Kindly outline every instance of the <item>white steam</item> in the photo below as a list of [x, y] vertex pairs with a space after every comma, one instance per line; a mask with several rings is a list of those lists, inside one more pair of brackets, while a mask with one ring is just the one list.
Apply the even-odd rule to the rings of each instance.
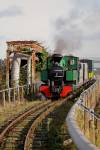
[[80, 48], [81, 44], [81, 40], [82, 34], [81, 30], [78, 29], [75, 23], [75, 20], [72, 21], [72, 15], [71, 18], [66, 19], [60, 18], [57, 19], [55, 23], [55, 33], [54, 37], [55, 47], [54, 53], [69, 54], [70, 54], [74, 51]]

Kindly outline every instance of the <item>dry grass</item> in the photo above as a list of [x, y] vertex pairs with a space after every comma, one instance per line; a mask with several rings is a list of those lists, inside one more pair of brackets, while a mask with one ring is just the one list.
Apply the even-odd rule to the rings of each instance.
[[24, 111], [26, 110], [24, 109], [26, 109], [36, 104], [36, 103], [40, 103], [39, 99], [38, 101], [30, 101], [32, 102], [26, 101], [20, 102], [16, 102], [16, 104], [13, 103], [9, 104], [7, 102], [5, 107], [0, 106], [0, 126], [2, 124], [7, 120], [12, 118], [18, 114]]
[[95, 112], [99, 115], [100, 115], [100, 97], [99, 100], [95, 108]]
[[[78, 126], [83, 133], [85, 132], [85, 135], [83, 135], [87, 137], [87, 140], [88, 138], [91, 142], [92, 143], [99, 147], [100, 149], [100, 129], [96, 129], [95, 126], [95, 124], [91, 124], [90, 128], [87, 127], [87, 129], [86, 127], [84, 132], [84, 123], [83, 119], [84, 121], [83, 111], [82, 111], [79, 109], [77, 109], [76, 115], [76, 119]], [[98, 110], [99, 112], [100, 110], [100, 109]]]

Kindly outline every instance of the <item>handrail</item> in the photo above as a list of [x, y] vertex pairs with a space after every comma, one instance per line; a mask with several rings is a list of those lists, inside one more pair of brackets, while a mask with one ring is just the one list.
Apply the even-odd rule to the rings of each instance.
[[84, 133], [81, 132], [80, 128], [79, 128], [75, 117], [77, 109], [77, 108], [81, 108], [79, 109], [86, 111], [88, 113], [97, 120], [100, 121], [100, 116], [94, 112], [93, 111], [91, 108], [86, 107], [84, 103], [85, 99], [84, 98], [84, 94], [85, 96], [87, 92], [88, 93], [89, 90], [94, 88], [96, 85], [96, 84], [100, 83], [100, 81], [98, 81], [95, 83], [89, 88], [82, 93], [79, 99], [74, 105], [71, 109], [66, 119], [66, 121], [68, 128], [70, 134], [72, 138], [79, 150], [100, 150], [97, 146], [96, 148], [96, 145], [92, 144], [85, 136]]
[[66, 120], [69, 132], [74, 142], [78, 148], [80, 150], [100, 150], [100, 149], [90, 142], [84, 135], [80, 130], [80, 129], [77, 124], [77, 121], [75, 119], [75, 112], [77, 105], [78, 107], [77, 101], [76, 103], [72, 108], [68, 115]]
[[21, 85], [14, 87], [1, 90], [0, 91], [1, 92], [8, 91], [9, 90], [16, 89], [22, 87], [27, 87], [27, 85], [25, 85], [19, 86]]

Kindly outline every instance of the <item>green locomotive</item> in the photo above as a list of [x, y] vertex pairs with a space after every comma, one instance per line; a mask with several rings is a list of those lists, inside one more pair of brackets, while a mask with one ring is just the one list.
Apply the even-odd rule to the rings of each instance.
[[73, 89], [77, 84], [79, 80], [79, 66], [80, 68], [79, 62], [79, 58], [74, 56], [63, 56], [59, 54], [53, 54], [53, 55], [48, 57], [46, 61], [46, 65], [44, 70], [41, 73], [41, 80], [43, 83], [40, 87], [39, 89], [42, 94], [46, 97], [49, 98], [53, 98], [58, 99], [60, 97], [66, 97]]

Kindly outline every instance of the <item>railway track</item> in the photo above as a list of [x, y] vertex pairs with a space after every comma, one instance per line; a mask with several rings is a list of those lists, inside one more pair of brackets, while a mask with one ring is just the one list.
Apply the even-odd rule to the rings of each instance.
[[[33, 142], [35, 139], [36, 135], [36, 131], [38, 127], [41, 123], [42, 122], [54, 111], [61, 106], [66, 104], [67, 100], [70, 99], [74, 98], [84, 89], [82, 88], [87, 88], [88, 86], [94, 82], [95, 81], [91, 81], [91, 83], [87, 83], [82, 86], [76, 91], [67, 98], [63, 99], [65, 100], [50, 102], [52, 101], [45, 101], [41, 103], [37, 106], [33, 107], [25, 112], [21, 114], [17, 117], [14, 119], [9, 123], [4, 128], [0, 135], [0, 150], [31, 150], [33, 147]], [[36, 143], [41, 142], [40, 139], [37, 139]]]
[[[49, 150], [51, 144], [51, 142], [49, 146], [48, 141], [49, 143], [48, 138], [48, 132], [50, 132], [50, 129], [48, 129], [48, 119], [49, 118], [50, 119], [52, 123], [52, 124], [56, 124], [55, 127], [56, 129], [57, 125], [57, 124], [61, 124], [64, 121], [61, 119], [65, 119], [67, 114], [69, 111], [71, 107], [74, 103], [74, 100], [71, 105], [69, 100], [69, 103], [68, 100], [75, 99], [75, 97], [79, 96], [82, 91], [87, 88], [96, 81], [92, 80], [92, 81], [86, 83], [79, 88], [75, 91], [68, 97], [64, 99], [63, 99], [62, 103], [60, 100], [58, 103], [55, 104], [59, 106], [54, 108], [59, 108], [57, 109], [53, 109], [52, 107], [52, 111], [48, 113], [47, 117], [45, 117], [44, 120], [43, 119], [41, 115], [40, 117], [42, 124], [40, 124], [40, 127], [38, 123], [37, 128], [34, 127], [36, 127], [35, 123], [35, 121], [32, 125], [27, 135], [24, 147], [24, 150], [33, 150], [31, 149], [38, 150], [42, 150], [40, 149], [46, 150], [48, 149]], [[66, 142], [71, 143], [70, 145], [68, 144], [67, 148], [70, 149], [71, 149], [74, 144], [72, 144], [72, 141], [70, 136], [69, 133], [66, 132], [66, 135], [63, 135], [67, 137], [67, 138]], [[65, 116], [60, 115], [59, 117], [59, 115], [63, 110], [64, 108], [64, 114]], [[53, 138], [54, 141], [54, 137], [49, 137], [52, 138]], [[59, 119], [62, 120], [63, 121], [58, 121], [60, 120]], [[54, 142], [53, 140], [53, 144], [54, 146]], [[60, 118], [58, 119], [56, 118]], [[42, 119], [43, 121], [43, 122], [42, 121]], [[52, 129], [51, 130], [52, 132]]]
[[4, 150], [21, 149], [22, 149], [22, 148], [24, 141], [24, 140], [26, 133], [28, 130], [32, 122], [44, 111], [49, 107], [50, 107], [51, 103], [51, 101], [44, 101], [46, 102], [42, 102], [40, 105], [32, 107], [31, 109], [27, 111], [20, 115], [7, 125], [3, 131], [1, 132], [0, 137], [0, 149], [2, 150], [6, 149]]

